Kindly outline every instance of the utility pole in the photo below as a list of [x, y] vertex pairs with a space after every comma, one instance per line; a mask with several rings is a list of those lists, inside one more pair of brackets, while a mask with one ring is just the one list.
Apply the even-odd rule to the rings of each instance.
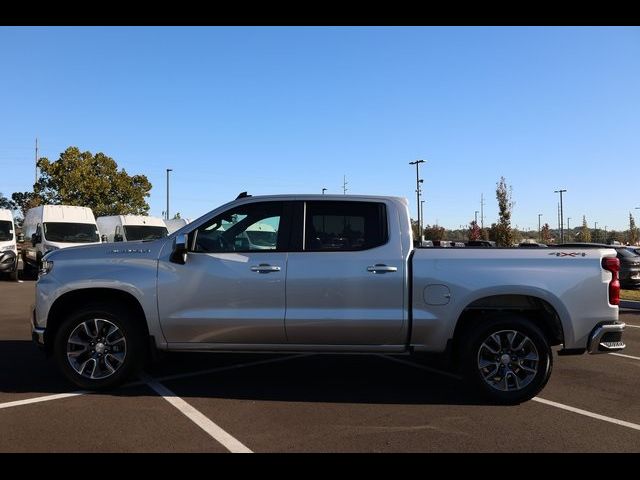
[[477, 226], [478, 213], [480, 212], [476, 211], [475, 212], [475, 223]]
[[349, 183], [346, 180], [346, 175], [343, 175], [343, 194], [346, 195], [347, 190], [346, 185]]
[[167, 204], [166, 211], [166, 219], [169, 219], [169, 172], [173, 171], [171, 169], [166, 169], [166, 206]]
[[543, 214], [541, 213], [539, 213], [538, 216], [538, 226], [539, 240], [542, 241], [541, 232], [541, 223], [540, 219]]
[[420, 159], [409, 163], [411, 165], [416, 165], [416, 183], [417, 203], [416, 203], [418, 219], [419, 236], [418, 241], [422, 241], [422, 227], [420, 209], [420, 185], [421, 181], [419, 178], [419, 166], [421, 163], [425, 163], [425, 160]]
[[36, 136], [35, 145], [35, 183], [39, 182], [38, 181], [38, 158], [39, 160], [38, 151], [38, 139]]
[[[424, 221], [424, 217], [423, 206], [425, 202], [424, 200], [421, 200], [421, 219], [422, 223]], [[420, 236], [424, 235], [423, 234], [423, 229], [422, 231], [423, 226], [421, 224], [420, 226]]]
[[484, 205], [483, 194], [481, 194], [481, 229], [483, 232], [484, 228], [484, 218], [483, 209]]
[[558, 191], [554, 191], [554, 193], [559, 193], [560, 195], [560, 234], [561, 242], [564, 242], [563, 215], [563, 199], [562, 194], [568, 190], [564, 189], [559, 189]]

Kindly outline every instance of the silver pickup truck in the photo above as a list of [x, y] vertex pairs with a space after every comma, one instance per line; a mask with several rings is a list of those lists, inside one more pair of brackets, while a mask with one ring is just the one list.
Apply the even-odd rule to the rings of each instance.
[[612, 249], [414, 248], [408, 206], [406, 199], [376, 196], [287, 195], [254, 197], [244, 194], [160, 240], [76, 247], [50, 252], [42, 260], [32, 320], [33, 339], [53, 356], [66, 376], [83, 389], [111, 388], [137, 372], [154, 351], [382, 353], [386, 354], [439, 353], [491, 400], [500, 403], [517, 403], [531, 398], [544, 387], [552, 371], [552, 347], [561, 345], [558, 354], [606, 353], [622, 349], [623, 324], [618, 322], [619, 287], [617, 254]]

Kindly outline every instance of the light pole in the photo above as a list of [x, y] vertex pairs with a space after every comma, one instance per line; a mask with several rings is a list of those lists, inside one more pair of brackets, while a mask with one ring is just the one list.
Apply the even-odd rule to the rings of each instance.
[[479, 211], [475, 211], [475, 222], [477, 226], [477, 218]]
[[416, 165], [416, 183], [417, 203], [416, 203], [418, 219], [419, 237], [418, 241], [422, 240], [421, 220], [420, 209], [420, 185], [421, 181], [419, 178], [419, 166], [421, 163], [425, 163], [425, 160], [420, 159], [409, 163], [411, 165]]
[[171, 170], [173, 169], [166, 169], [166, 190], [167, 188], [166, 195], [166, 204], [167, 204], [166, 209], [165, 216], [166, 214], [166, 219], [169, 219], [169, 172], [173, 171]]
[[543, 214], [539, 213], [538, 216], [538, 226], [539, 240], [542, 241], [541, 232], [541, 223], [540, 219]]
[[557, 191], [554, 191], [554, 193], [559, 193], [560, 195], [560, 238], [562, 244], [564, 242], [563, 215], [563, 210], [562, 193], [568, 191], [565, 189], [561, 189]]
[[[421, 216], [421, 221], [425, 220], [424, 219], [423, 204], [424, 206], [425, 201], [423, 200], [422, 199], [420, 204]], [[420, 236], [422, 236], [423, 235], [422, 224], [421, 227]]]
[[567, 231], [571, 232], [570, 231], [570, 221], [571, 217], [567, 217]]
[[596, 239], [593, 240], [596, 241], [598, 237], [597, 236], [597, 222], [594, 222], [594, 237], [595, 235]]

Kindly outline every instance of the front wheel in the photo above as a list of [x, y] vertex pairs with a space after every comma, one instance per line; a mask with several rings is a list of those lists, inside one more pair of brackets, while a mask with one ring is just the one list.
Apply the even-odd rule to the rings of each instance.
[[80, 388], [94, 390], [112, 388], [122, 383], [133, 374], [138, 372], [144, 361], [144, 346], [143, 335], [126, 310], [110, 305], [96, 305], [83, 308], [73, 313], [62, 323], [55, 337], [54, 354], [58, 365], [66, 377]]
[[465, 340], [463, 365], [465, 377], [493, 402], [504, 404], [515, 404], [531, 399], [546, 385], [552, 370], [552, 351], [544, 335], [537, 326], [525, 318], [516, 316], [497, 316], [483, 321], [469, 332]]

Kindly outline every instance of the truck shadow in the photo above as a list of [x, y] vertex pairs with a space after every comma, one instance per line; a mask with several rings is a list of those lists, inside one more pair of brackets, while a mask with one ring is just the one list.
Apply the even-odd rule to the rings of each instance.
[[[460, 380], [393, 361], [385, 357], [374, 355], [307, 355], [303, 356], [281, 355], [173, 353], [146, 368], [146, 374], [161, 382], [177, 395], [186, 399], [193, 397], [264, 401], [381, 404], [489, 405], [490, 403], [479, 397]], [[13, 400], [12, 394], [19, 394], [21, 399], [56, 393], [65, 393], [79, 390], [58, 371], [53, 358], [48, 359], [30, 341], [0, 341], [0, 403]], [[101, 393], [116, 396], [139, 396], [147, 391], [150, 396], [157, 396], [151, 389], [124, 387]], [[418, 362], [408, 357], [397, 357], [405, 361]], [[257, 365], [237, 366], [261, 361]]]

